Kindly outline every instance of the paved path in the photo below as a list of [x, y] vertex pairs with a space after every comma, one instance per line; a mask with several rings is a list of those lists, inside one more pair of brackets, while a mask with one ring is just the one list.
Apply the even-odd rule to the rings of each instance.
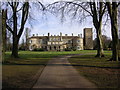
[[79, 74], [68, 61], [67, 59], [72, 56], [69, 56], [71, 55], [67, 56], [66, 56], [54, 58], [54, 59], [49, 61], [47, 65], [44, 69], [36, 84], [32, 87], [35, 88], [96, 88], [96, 86], [92, 83], [86, 79], [82, 76], [79, 75]]

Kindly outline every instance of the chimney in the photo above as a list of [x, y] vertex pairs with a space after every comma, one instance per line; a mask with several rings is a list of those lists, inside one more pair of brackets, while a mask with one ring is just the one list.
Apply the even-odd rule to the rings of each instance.
[[80, 34], [80, 38], [82, 38], [82, 34]]
[[62, 36], [62, 33], [60, 31], [60, 36]]
[[60, 41], [62, 41], [62, 33], [60, 31]]
[[50, 36], [50, 33], [48, 33], [48, 36]]
[[73, 37], [73, 32], [72, 35]]

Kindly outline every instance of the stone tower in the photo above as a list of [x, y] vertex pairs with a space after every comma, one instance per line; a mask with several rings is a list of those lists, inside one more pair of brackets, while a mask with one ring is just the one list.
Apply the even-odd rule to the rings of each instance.
[[84, 28], [84, 49], [89, 49], [87, 50], [92, 49], [93, 49], [93, 39], [92, 28]]

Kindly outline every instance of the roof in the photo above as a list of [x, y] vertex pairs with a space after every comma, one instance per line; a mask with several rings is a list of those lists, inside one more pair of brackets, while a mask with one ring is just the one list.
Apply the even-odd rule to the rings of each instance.
[[[62, 36], [62, 39], [67, 39], [76, 38], [80, 38], [80, 36]], [[43, 39], [44, 38], [48, 38], [48, 36], [31, 36], [33, 37], [29, 37], [28, 39], [35, 38]], [[52, 37], [61, 37], [59, 36], [49, 36]]]

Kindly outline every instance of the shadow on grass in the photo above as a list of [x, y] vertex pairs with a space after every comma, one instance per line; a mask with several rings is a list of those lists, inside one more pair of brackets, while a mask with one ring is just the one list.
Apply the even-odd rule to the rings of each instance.
[[76, 66], [85, 67], [89, 67], [102, 68], [115, 69], [120, 69], [120, 67], [107, 67], [97, 66], [85, 65], [77, 65], [71, 64], [73, 65], [69, 64], [48, 64], [46, 65], [53, 66]]
[[118, 67], [107, 67], [97, 66], [85, 65], [77, 65], [71, 64], [73, 65], [69, 64], [3, 64], [6, 65], [34, 65], [47, 66], [45, 65], [52, 66], [75, 66], [86, 67], [90, 67], [101, 68], [114, 69], [120, 69], [119, 65]]

